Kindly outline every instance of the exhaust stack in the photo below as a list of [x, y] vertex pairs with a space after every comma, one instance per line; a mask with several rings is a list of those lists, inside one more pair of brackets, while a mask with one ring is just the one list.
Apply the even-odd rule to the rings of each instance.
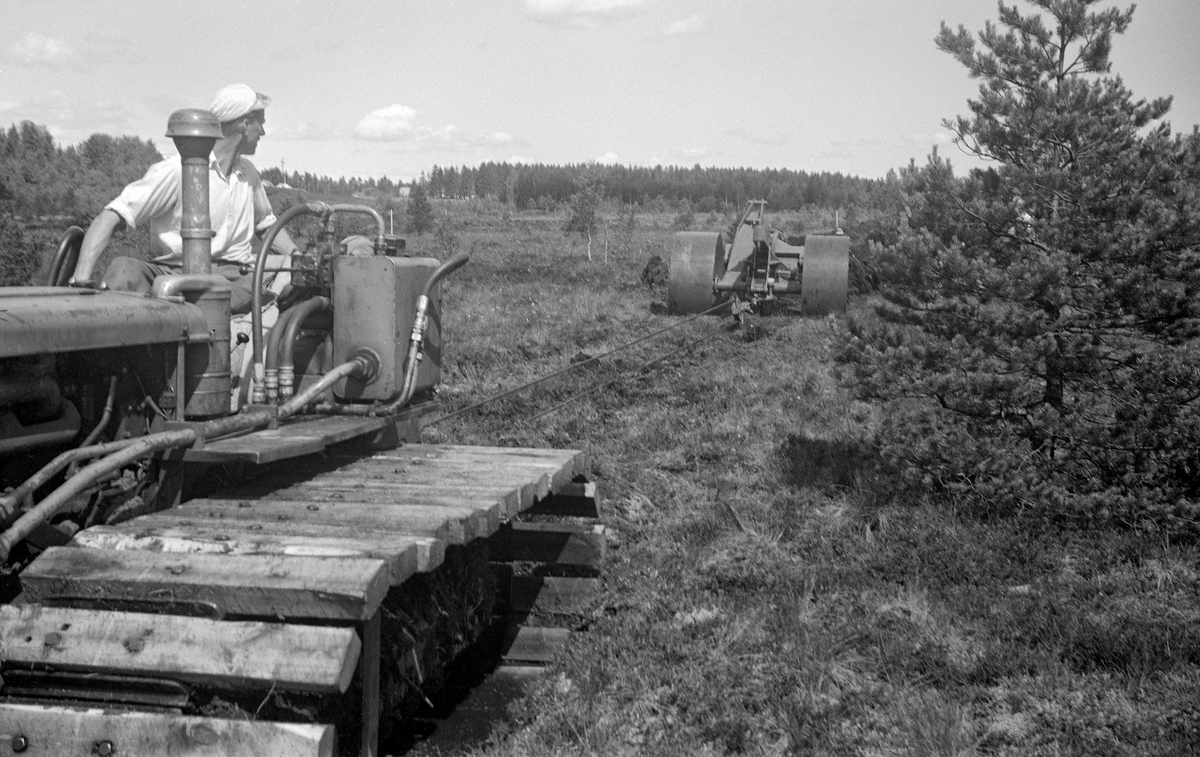
[[211, 112], [201, 109], [183, 109], [170, 115], [166, 135], [172, 139], [180, 154], [182, 166], [181, 203], [182, 275], [159, 276], [154, 282], [154, 293], [159, 296], [181, 296], [202, 310], [209, 329], [209, 340], [188, 344], [181, 352], [174, 383], [178, 389], [176, 420], [211, 418], [229, 414], [231, 410], [232, 380], [230, 365], [230, 313], [231, 287], [225, 278], [211, 273], [212, 240], [215, 234], [211, 227], [209, 199], [209, 158], [216, 141], [222, 137], [221, 125]]
[[201, 109], [182, 109], [170, 115], [166, 136], [172, 139], [181, 156], [182, 166], [182, 215], [181, 226], [183, 269], [185, 275], [211, 273], [211, 240], [216, 234], [211, 228], [208, 167], [210, 154], [217, 140], [223, 136], [220, 124], [211, 112]]

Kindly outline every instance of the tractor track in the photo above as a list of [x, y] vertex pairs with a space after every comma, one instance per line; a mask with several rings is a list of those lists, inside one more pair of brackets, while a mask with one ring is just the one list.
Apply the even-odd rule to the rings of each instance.
[[[0, 755], [181, 754], [379, 755], [379, 745], [411, 742], [402, 725], [423, 710], [429, 723], [431, 698], [445, 687], [451, 663], [465, 651], [536, 663], [548, 660], [547, 641], [561, 641], [566, 631], [522, 628], [522, 619], [577, 611], [596, 591], [605, 547], [585, 454], [576, 451], [412, 444], [372, 452], [340, 440], [319, 454], [273, 462], [233, 486], [119, 523], [85, 528], [68, 544], [43, 550], [20, 574], [21, 595], [0, 608]], [[206, 460], [252, 446], [261, 458], [268, 431], [206, 445]]]

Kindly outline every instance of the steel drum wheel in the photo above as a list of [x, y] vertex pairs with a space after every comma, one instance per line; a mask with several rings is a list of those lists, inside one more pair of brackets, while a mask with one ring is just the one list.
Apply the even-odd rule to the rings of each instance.
[[680, 232], [673, 235], [673, 246], [670, 261], [667, 300], [668, 313], [674, 315], [687, 315], [699, 313], [709, 309], [718, 303], [719, 299], [713, 288], [714, 280], [723, 273], [725, 249], [721, 233], [707, 232]]
[[850, 237], [837, 235], [811, 235], [806, 237], [801, 286], [801, 312], [805, 315], [825, 315], [836, 312], [843, 312], [847, 307], [849, 264]]

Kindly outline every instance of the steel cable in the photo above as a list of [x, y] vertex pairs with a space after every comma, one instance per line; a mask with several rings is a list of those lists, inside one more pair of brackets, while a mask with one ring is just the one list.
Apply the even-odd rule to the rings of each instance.
[[[706, 310], [688, 317], [676, 323], [650, 333], [600, 354], [570, 365], [559, 370], [502, 392], [441, 416], [422, 425], [428, 427], [473, 410], [541, 383], [629, 348], [635, 345], [679, 327], [691, 321], [730, 306], [728, 302], [722, 302]], [[669, 355], [679, 350], [673, 350]], [[706, 335], [703, 339], [711, 335]]]
[[601, 391], [679, 352], [689, 349], [712, 335], [707, 334], [658, 356], [605, 382], [594, 385], [585, 391], [575, 395], [552, 407], [542, 411], [526, 419], [526, 422], [530, 422], [556, 411], [577, 400], [596, 392]]

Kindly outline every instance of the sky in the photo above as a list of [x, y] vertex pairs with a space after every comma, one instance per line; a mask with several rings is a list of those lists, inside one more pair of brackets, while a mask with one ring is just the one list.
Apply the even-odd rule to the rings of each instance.
[[[170, 112], [183, 107], [208, 107], [218, 87], [241, 81], [272, 97], [255, 165], [323, 175], [414, 179], [434, 165], [461, 166], [489, 161], [780, 168], [878, 178], [914, 159], [921, 164], [935, 146], [960, 169], [976, 165], [952, 143], [942, 121], [966, 112], [979, 87], [956, 61], [933, 44], [941, 22], [977, 31], [998, 14], [993, 0], [194, 0], [0, 0], [6, 22], [0, 30], [0, 125], [29, 120], [47, 127], [60, 145], [77, 144], [94, 132], [150, 138], [165, 156], [175, 151], [163, 134]], [[1200, 120], [1200, 0], [1141, 0], [1129, 31], [1114, 43], [1113, 69], [1139, 98], [1175, 97], [1170, 120], [1175, 131], [1189, 132]]]

